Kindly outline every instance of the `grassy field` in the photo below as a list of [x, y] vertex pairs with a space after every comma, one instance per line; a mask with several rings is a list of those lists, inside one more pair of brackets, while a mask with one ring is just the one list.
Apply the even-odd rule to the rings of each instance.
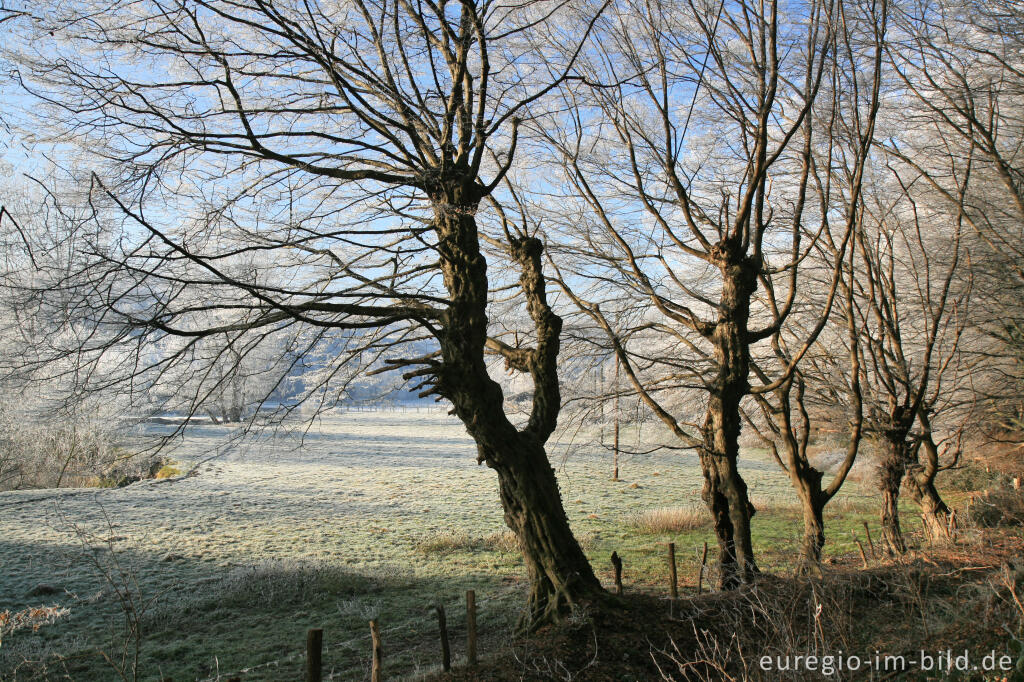
[[[68, 610], [51, 623], [6, 634], [0, 646], [0, 679], [114, 680], [137, 659], [138, 679], [299, 679], [306, 628], [324, 628], [326, 669], [334, 680], [364, 680], [369, 663], [368, 618], [380, 618], [389, 675], [412, 677], [434, 669], [439, 660], [433, 605], [446, 605], [456, 660], [463, 654], [464, 590], [476, 589], [480, 606], [481, 654], [506, 641], [525, 598], [522, 567], [511, 536], [504, 530], [494, 472], [475, 463], [475, 448], [458, 421], [439, 412], [353, 412], [327, 416], [308, 429], [240, 441], [188, 477], [139, 483], [120, 489], [0, 493], [0, 612], [52, 605]], [[604, 583], [611, 583], [609, 556], [614, 549], [623, 557], [627, 589], [665, 593], [667, 541], [676, 542], [682, 592], [695, 589], [698, 555], [705, 540], [715, 546], [699, 496], [701, 478], [695, 455], [676, 451], [623, 458], [620, 481], [610, 481], [610, 455], [564, 434], [550, 449], [571, 523]], [[785, 572], [802, 528], [788, 480], [765, 454], [752, 451], [743, 456], [743, 470], [756, 506], [755, 541], [763, 566]], [[876, 520], [873, 501], [852, 482], [827, 520], [826, 556], [856, 551], [849, 531]], [[228, 432], [224, 427], [202, 426], [192, 430], [170, 453], [182, 463], [202, 461], [221, 449]], [[654, 426], [645, 426], [640, 440], [659, 437]], [[916, 514], [906, 514], [912, 532]]]

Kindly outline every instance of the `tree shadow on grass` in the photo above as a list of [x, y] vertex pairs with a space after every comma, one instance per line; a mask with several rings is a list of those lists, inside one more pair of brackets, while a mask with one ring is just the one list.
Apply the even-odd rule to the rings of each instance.
[[49, 624], [7, 633], [0, 648], [0, 680], [29, 680], [68, 676], [73, 680], [150, 679], [297, 679], [301, 677], [306, 629], [317, 626], [325, 630], [324, 666], [340, 679], [363, 679], [370, 656], [368, 620], [379, 619], [387, 639], [390, 672], [412, 672], [435, 664], [437, 631], [433, 605], [445, 604], [449, 611], [449, 629], [454, 639], [465, 629], [463, 593], [470, 586], [482, 595], [481, 626], [500, 639], [511, 629], [524, 598], [519, 589], [484, 576], [417, 577], [403, 566], [385, 565], [356, 569], [333, 560], [260, 558], [227, 567], [121, 541], [98, 544], [62, 545], [0, 542], [5, 571], [0, 578], [0, 611], [14, 612], [40, 606], [56, 606], [68, 612]]

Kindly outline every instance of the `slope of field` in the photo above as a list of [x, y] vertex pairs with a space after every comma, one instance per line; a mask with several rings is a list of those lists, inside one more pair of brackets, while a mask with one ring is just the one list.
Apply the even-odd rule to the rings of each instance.
[[[476, 589], [480, 603], [481, 650], [506, 639], [524, 599], [520, 561], [513, 541], [503, 526], [494, 472], [475, 463], [475, 448], [457, 420], [435, 411], [331, 414], [309, 427], [240, 441], [184, 478], [138, 483], [122, 489], [0, 493], [0, 612], [54, 605], [68, 611], [51, 623], [6, 634], [0, 647], [0, 678], [109, 680], [137, 666], [139, 679], [297, 679], [301, 673], [303, 643], [307, 627], [325, 628], [325, 669], [337, 679], [363, 679], [369, 661], [368, 618], [381, 619], [390, 673], [411, 675], [433, 668], [438, 661], [433, 604], [446, 604], [456, 659], [462, 653], [464, 590]], [[608, 452], [578, 446], [580, 436], [558, 442], [550, 449], [572, 525], [604, 581], [610, 581], [608, 557], [614, 548], [624, 558], [629, 589], [664, 590], [664, 542], [677, 542], [683, 592], [696, 583], [696, 552], [712, 535], [703, 519], [699, 496], [701, 479], [694, 455], [677, 451], [623, 458], [621, 481], [611, 482]], [[752, 452], [744, 458], [744, 472], [760, 512], [754, 525], [763, 562], [787, 555], [801, 529], [788, 482], [773, 462]], [[221, 426], [196, 427], [174, 446], [172, 456], [184, 463], [203, 461], [218, 452], [229, 432]], [[638, 513], [665, 507], [695, 510], [692, 528], [652, 528], [637, 523]], [[829, 552], [850, 552], [849, 529], [859, 522], [860, 501], [847, 499], [843, 524], [834, 524]]]

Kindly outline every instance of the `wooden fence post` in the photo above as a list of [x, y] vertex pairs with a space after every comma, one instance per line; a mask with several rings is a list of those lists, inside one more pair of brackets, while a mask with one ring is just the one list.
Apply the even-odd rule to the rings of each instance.
[[467, 616], [467, 664], [474, 667], [477, 663], [477, 636], [476, 611], [475, 590], [467, 590], [466, 596]]
[[375, 619], [369, 621], [370, 625], [373, 652], [372, 657], [371, 678], [371, 682], [381, 682], [382, 655], [379, 629], [377, 620]]
[[864, 548], [861, 542], [853, 531], [851, 531], [851, 535], [858, 546], [859, 550], [862, 560], [864, 569], [868, 568], [868, 561], [865, 553]]
[[675, 551], [675, 544], [671, 541], [668, 545], [668, 556], [670, 579], [670, 595], [673, 600], [678, 599], [677, 569]]
[[319, 628], [312, 628], [307, 631], [306, 650], [306, 669], [305, 678], [306, 682], [321, 682], [322, 678], [322, 656], [323, 630]]
[[451, 662], [450, 649], [445, 612], [443, 605], [438, 605], [435, 607], [437, 614], [440, 634], [442, 655], [442, 669], [446, 672], [450, 671], [451, 667]]
[[622, 572], [622, 561], [614, 550], [611, 556], [611, 561], [613, 565], [615, 577], [614, 576], [616, 591], [618, 595], [623, 595]]
[[870, 532], [869, 526], [866, 520], [863, 524], [869, 544], [872, 558], [877, 558], [875, 548]]
[[703, 584], [703, 579], [705, 571], [708, 552], [708, 544], [705, 540], [703, 544], [703, 552], [699, 571], [698, 584], [698, 595], [702, 594]]

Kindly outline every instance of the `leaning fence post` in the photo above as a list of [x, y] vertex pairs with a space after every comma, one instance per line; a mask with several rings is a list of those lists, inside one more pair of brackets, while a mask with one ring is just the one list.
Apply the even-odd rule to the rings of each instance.
[[677, 569], [675, 551], [675, 544], [671, 541], [668, 545], [669, 579], [670, 577], [670, 595], [673, 600], [678, 599]]
[[467, 590], [466, 596], [467, 616], [467, 664], [474, 667], [477, 663], [477, 632], [475, 590]]
[[451, 665], [449, 640], [447, 631], [445, 611], [443, 605], [438, 605], [435, 607], [437, 614], [441, 641], [442, 661], [442, 669], [446, 672], [450, 671]]
[[370, 626], [373, 652], [372, 657], [371, 678], [371, 682], [381, 682], [382, 655], [379, 629], [377, 619], [369, 620]]
[[858, 546], [861, 558], [862, 558], [863, 566], [865, 569], [868, 568], [868, 561], [865, 553], [864, 548], [861, 542], [853, 531], [851, 531], [851, 535]]
[[703, 552], [699, 571], [698, 584], [698, 595], [702, 593], [703, 585], [703, 579], [705, 572], [708, 550], [708, 544], [705, 540], [703, 544]]
[[875, 549], [870, 532], [869, 526], [867, 521], [863, 521], [863, 524], [871, 551], [871, 555], [873, 559], [877, 557]]
[[306, 650], [306, 669], [305, 678], [306, 682], [321, 682], [322, 676], [322, 656], [323, 630], [319, 628], [312, 628], [307, 631]]
[[616, 591], [618, 595], [623, 595], [622, 574], [622, 561], [614, 550], [611, 556], [611, 561], [613, 565], [615, 577], [614, 576]]

